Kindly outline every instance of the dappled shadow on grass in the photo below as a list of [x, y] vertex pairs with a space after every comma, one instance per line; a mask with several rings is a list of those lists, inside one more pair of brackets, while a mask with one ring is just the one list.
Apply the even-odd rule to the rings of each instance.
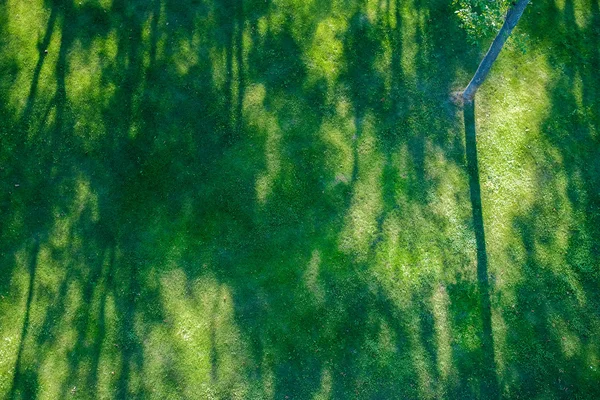
[[[283, 12], [247, 2], [248, 22], [239, 2], [192, 3], [156, 2], [146, 4], [114, 2], [109, 10], [81, 8], [69, 2], [49, 3], [50, 18], [41, 47], [47, 47], [59, 25], [61, 33], [48, 76], [42, 75], [47, 54], [41, 50], [22, 120], [7, 108], [6, 141], [7, 181], [17, 185], [2, 199], [8, 223], [3, 231], [3, 252], [15, 281], [5, 292], [18, 299], [18, 275], [28, 274], [24, 318], [9, 396], [15, 398], [64, 397], [71, 393], [81, 397], [190, 396], [204, 389], [218, 397], [307, 397], [320, 393], [326, 397], [428, 397], [447, 390], [446, 383], [430, 383], [430, 374], [439, 379], [436, 321], [428, 299], [435, 290], [443, 301], [444, 288], [423, 278], [404, 299], [395, 299], [371, 272], [378, 253], [390, 245], [384, 229], [391, 218], [400, 218], [404, 211], [396, 204], [399, 194], [407, 206], [419, 208], [433, 187], [424, 168], [428, 127], [413, 131], [428, 108], [436, 105], [421, 98], [405, 103], [415, 92], [401, 90], [404, 80], [399, 53], [402, 40], [400, 10], [394, 11], [395, 27], [384, 16], [371, 17], [362, 6], [350, 11], [349, 28], [341, 40], [347, 55], [340, 81], [311, 76], [300, 37], [315, 35]], [[100, 49], [99, 74], [93, 83], [96, 93], [81, 94], [69, 81], [70, 66], [113, 32], [112, 48]], [[364, 195], [380, 186], [386, 187], [381, 205], [374, 204], [366, 223], [376, 227], [366, 238], [360, 233]], [[393, 36], [393, 83], [387, 89], [385, 72], [375, 71], [384, 38]], [[353, 148], [352, 168], [330, 166], [327, 155], [336, 156], [335, 140], [343, 148]], [[212, 277], [219, 288], [205, 309], [195, 286]], [[179, 270], [185, 273], [184, 291], [163, 295], [174, 284], [164, 279]], [[407, 147], [406, 177], [401, 179], [393, 149]], [[178, 317], [196, 306], [205, 311], [187, 327]], [[82, 28], [97, 18], [108, 18], [105, 31], [91, 33]], [[225, 334], [235, 326], [243, 343], [237, 365], [233, 359], [235, 333]], [[23, 256], [41, 272], [19, 271], [13, 262]], [[193, 328], [208, 320], [208, 343], [193, 335]], [[209, 360], [190, 356], [187, 340], [196, 341]], [[384, 152], [384, 174], [361, 158], [364, 153], [379, 165], [378, 152]], [[323, 125], [348, 127], [326, 140]], [[249, 28], [253, 46], [245, 51], [241, 31]], [[171, 309], [171, 302], [180, 297], [192, 304], [184, 309]], [[37, 85], [49, 81], [54, 93], [41, 95]], [[37, 251], [19, 245], [38, 236]], [[220, 21], [235, 8], [233, 23]], [[372, 50], [371, 57], [361, 58], [362, 49]], [[56, 380], [49, 368], [62, 374]]]
[[[533, 170], [534, 199], [523, 202], [512, 223], [514, 240], [505, 251], [511, 262], [522, 266], [519, 282], [514, 289], [514, 297], [506, 296], [505, 305], [499, 309], [505, 325], [521, 327], [508, 333], [505, 346], [514, 351], [505, 353], [506, 368], [504, 390], [510, 396], [520, 395], [525, 397], [548, 396], [556, 398], [594, 398], [600, 396], [598, 382], [600, 372], [598, 368], [599, 351], [600, 263], [600, 135], [600, 80], [594, 70], [600, 66], [600, 12], [597, 2], [576, 2], [568, 0], [560, 10], [555, 3], [534, 4], [529, 13], [538, 17], [529, 19], [525, 27], [531, 35], [533, 44], [552, 49], [547, 55], [547, 61], [553, 73], [547, 88], [550, 98], [548, 109], [539, 127], [540, 143], [528, 146], [523, 159]], [[543, 26], [554, 26], [553, 31], [543, 34], [539, 29]]]
[[[26, 93], [12, 82], [1, 85], [2, 177], [0, 244], [3, 271], [1, 317], [16, 328], [0, 328], [10, 342], [11, 366], [0, 372], [0, 392], [12, 398], [114, 398], [488, 398], [484, 389], [494, 369], [489, 305], [477, 274], [461, 126], [448, 98], [468, 52], [450, 9], [444, 2], [304, 2], [241, 0], [132, 2], [116, 0], [111, 3], [56, 1], [44, 3], [47, 22], [26, 69], [15, 55], [20, 43], [16, 41], [2, 47], [0, 68], [29, 81]], [[0, 20], [18, 18], [4, 7]]]
[[[305, 54], [320, 21], [302, 25], [283, 9], [250, 2], [181, 3], [156, 1], [146, 4], [116, 1], [107, 9], [57, 2], [48, 3], [49, 17], [23, 114], [7, 107], [2, 160], [9, 166], [2, 174], [15, 186], [4, 195], [3, 251], [13, 282], [2, 289], [18, 303], [19, 293], [25, 293], [24, 320], [12, 319], [23, 330], [14, 332], [18, 346], [8, 396], [12, 398], [109, 396], [117, 398], [183, 396], [306, 398], [319, 393], [326, 397], [411, 397], [445, 390], [443, 385], [431, 385], [426, 374], [437, 369], [434, 320], [426, 300], [414, 291], [405, 301], [420, 303], [419, 310], [403, 309], [371, 275], [372, 264], [381, 246], [385, 245], [384, 225], [387, 215], [374, 209], [375, 236], [360, 237], [361, 222], [346, 214], [349, 208], [360, 217], [364, 191], [387, 184], [384, 210], [401, 215], [396, 204], [398, 175], [390, 150], [384, 177], [359, 160], [365, 140], [401, 146], [404, 139], [389, 142], [400, 126], [397, 118], [420, 113], [429, 105], [417, 102], [411, 110], [400, 104], [401, 66], [395, 65], [394, 87], [385, 89], [385, 77], [374, 69], [387, 34], [400, 46], [401, 35], [381, 17], [368, 16], [363, 6], [349, 12], [349, 31], [339, 39], [349, 55], [340, 80], [322, 77], [310, 70]], [[96, 66], [85, 94], [75, 84], [82, 61]], [[337, 150], [354, 147], [350, 170]], [[316, 5], [309, 11], [328, 19], [329, 7]], [[212, 278], [207, 301], [196, 288]], [[35, 266], [36, 272], [19, 269], [20, 258]], [[409, 178], [416, 186], [427, 174], [422, 170]], [[99, 17], [104, 30], [87, 32]], [[360, 59], [361, 49], [373, 49], [372, 58]], [[178, 286], [177, 271], [184, 272], [183, 291]], [[340, 251], [340, 230], [349, 238]], [[200, 313], [192, 319], [180, 318], [195, 309]], [[38, 237], [37, 246], [21, 246]], [[414, 355], [413, 348], [423, 348], [423, 355]], [[182, 308], [173, 305], [178, 301], [190, 304]], [[206, 342], [200, 328], [206, 322]], [[369, 150], [372, 157], [385, 148]], [[399, 31], [401, 15], [394, 16]], [[332, 165], [328, 154], [342, 166]], [[199, 356], [189, 351], [199, 346]], [[20, 276], [31, 278], [22, 285]]]

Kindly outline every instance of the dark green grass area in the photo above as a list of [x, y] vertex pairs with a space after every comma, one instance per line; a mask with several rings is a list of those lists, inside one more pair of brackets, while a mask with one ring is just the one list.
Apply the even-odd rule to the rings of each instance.
[[485, 49], [469, 46], [449, 1], [251, 0], [4, 0], [0, 10], [0, 398], [13, 399], [188, 399], [600, 399], [600, 10], [597, 0], [533, 2], [516, 31], [522, 40], [504, 50], [478, 97], [474, 114], [467, 112], [467, 140], [462, 110], [450, 102], [452, 92], [465, 86]]

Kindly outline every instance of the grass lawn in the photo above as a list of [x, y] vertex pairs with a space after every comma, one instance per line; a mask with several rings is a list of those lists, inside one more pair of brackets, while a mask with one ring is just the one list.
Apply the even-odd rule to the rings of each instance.
[[[452, 92], [466, 86], [488, 44], [470, 45], [448, 0], [2, 0], [0, 8], [0, 399], [495, 399], [600, 399], [600, 8], [598, 0], [533, 1], [514, 33], [522, 39], [506, 47], [476, 99], [478, 175], [470, 178], [463, 111], [450, 101]], [[481, 203], [483, 229], [472, 213]], [[480, 197], [470, 194], [479, 181]]]

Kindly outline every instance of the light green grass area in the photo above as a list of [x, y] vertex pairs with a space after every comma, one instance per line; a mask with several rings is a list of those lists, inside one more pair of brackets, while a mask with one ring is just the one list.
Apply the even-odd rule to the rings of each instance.
[[[470, 182], [462, 110], [450, 101], [452, 92], [465, 87], [485, 49], [470, 46], [449, 0], [5, 0], [0, 5], [0, 399], [494, 399], [599, 399], [600, 395], [600, 13], [598, 0], [534, 1], [515, 31], [523, 40], [504, 49], [476, 100], [477, 144], [486, 248], [477, 247]], [[481, 257], [487, 257], [487, 269], [481, 274]]]

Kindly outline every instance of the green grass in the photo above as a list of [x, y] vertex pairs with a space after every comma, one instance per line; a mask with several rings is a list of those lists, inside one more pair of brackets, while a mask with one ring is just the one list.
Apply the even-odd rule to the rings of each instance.
[[[493, 397], [535, 399], [600, 399], [600, 9], [596, 0], [564, 0], [532, 3], [516, 31], [525, 44], [505, 48], [477, 98], [477, 143], [486, 249], [476, 247], [462, 111], [449, 101], [452, 92], [465, 86], [485, 49], [470, 46], [448, 1], [248, 0], [4, 0], [0, 8], [0, 399], [106, 398], [207, 399], [489, 399]], [[487, 256], [486, 280], [478, 279], [481, 256]]]

